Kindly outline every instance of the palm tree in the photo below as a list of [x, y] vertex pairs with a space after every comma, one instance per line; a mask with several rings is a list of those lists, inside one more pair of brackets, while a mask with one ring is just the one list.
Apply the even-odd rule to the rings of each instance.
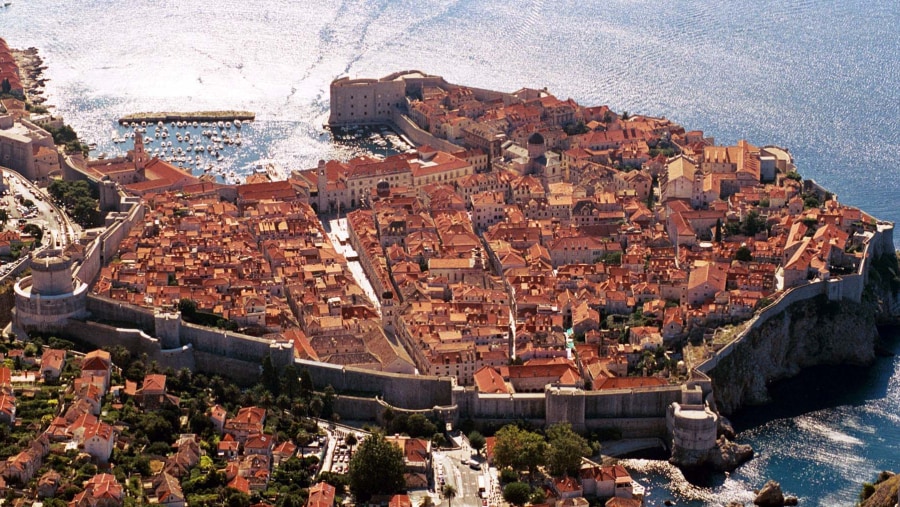
[[353, 448], [358, 442], [358, 440], [355, 434], [356, 433], [350, 432], [345, 438], [345, 443], [349, 446], [351, 454], [352, 454]]
[[453, 498], [457, 495], [457, 490], [453, 485], [447, 484], [442, 489], [443, 496], [448, 499], [448, 507], [452, 507], [452, 502]]

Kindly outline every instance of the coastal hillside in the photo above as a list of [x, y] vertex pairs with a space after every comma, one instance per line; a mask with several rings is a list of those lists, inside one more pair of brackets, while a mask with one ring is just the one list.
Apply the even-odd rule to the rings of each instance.
[[795, 303], [747, 334], [732, 353], [723, 358], [710, 373], [713, 384], [718, 410], [725, 414], [732, 414], [746, 404], [761, 404], [769, 400], [767, 384], [795, 376], [804, 368], [821, 365], [864, 365], [873, 361], [879, 336], [878, 325], [896, 323], [900, 315], [900, 260], [897, 253], [876, 256], [869, 271], [868, 282], [860, 303], [847, 300], [831, 301], [824, 295]]
[[860, 507], [894, 507], [897, 501], [898, 490], [900, 490], [900, 475], [893, 475], [885, 480], [874, 485], [874, 492], [860, 504]]
[[828, 302], [824, 295], [816, 298], [796, 303], [747, 335], [731, 354], [724, 358], [711, 372], [718, 409], [725, 414], [732, 414], [743, 405], [765, 403], [768, 399], [767, 385], [771, 382], [794, 376], [806, 367], [831, 364], [867, 364], [873, 360], [878, 331], [875, 324], [875, 306], [868, 302], [856, 303], [850, 301]]

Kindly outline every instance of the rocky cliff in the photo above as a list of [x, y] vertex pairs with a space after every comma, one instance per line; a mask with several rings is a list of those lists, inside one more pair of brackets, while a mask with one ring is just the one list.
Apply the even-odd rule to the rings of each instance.
[[793, 304], [748, 334], [741, 343], [710, 372], [718, 410], [725, 414], [731, 414], [743, 405], [764, 403], [769, 399], [767, 388], [768, 383], [796, 375], [805, 367], [830, 364], [867, 364], [873, 360], [878, 331], [876, 325], [876, 315], [879, 311], [878, 298], [866, 296], [861, 304], [846, 300], [835, 303], [822, 296]]

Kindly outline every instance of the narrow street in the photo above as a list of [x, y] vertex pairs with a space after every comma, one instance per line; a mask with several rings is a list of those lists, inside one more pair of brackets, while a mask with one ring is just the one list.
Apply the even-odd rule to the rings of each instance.
[[327, 235], [336, 251], [345, 257], [347, 261], [348, 268], [359, 286], [361, 287], [380, 315], [380, 302], [359, 261], [350, 259], [358, 259], [357, 253], [353, 249], [348, 240], [347, 222], [346, 218], [339, 218], [341, 219], [323, 220]]

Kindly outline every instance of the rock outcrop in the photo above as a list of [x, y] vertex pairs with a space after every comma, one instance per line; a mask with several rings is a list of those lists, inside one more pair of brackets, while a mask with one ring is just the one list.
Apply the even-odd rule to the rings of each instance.
[[769, 400], [767, 386], [770, 382], [794, 376], [806, 367], [829, 364], [867, 364], [873, 361], [875, 345], [878, 335], [875, 304], [849, 301], [830, 302], [823, 295], [816, 298], [795, 303], [748, 334], [727, 357], [723, 358], [710, 373], [713, 384], [718, 412], [730, 415], [745, 404], [760, 404]]
[[759, 492], [754, 500], [754, 504], [763, 507], [781, 507], [785, 505], [785, 499], [780, 484], [773, 480], [769, 480]]
[[894, 507], [897, 501], [898, 495], [898, 491], [900, 491], [900, 475], [894, 475], [888, 472], [883, 474], [874, 485], [870, 485], [875, 489], [860, 505], [862, 507]]
[[734, 443], [721, 436], [717, 441], [715, 446], [705, 451], [685, 450], [675, 447], [669, 462], [681, 468], [706, 468], [718, 472], [730, 472], [753, 457], [753, 449], [748, 445]]

